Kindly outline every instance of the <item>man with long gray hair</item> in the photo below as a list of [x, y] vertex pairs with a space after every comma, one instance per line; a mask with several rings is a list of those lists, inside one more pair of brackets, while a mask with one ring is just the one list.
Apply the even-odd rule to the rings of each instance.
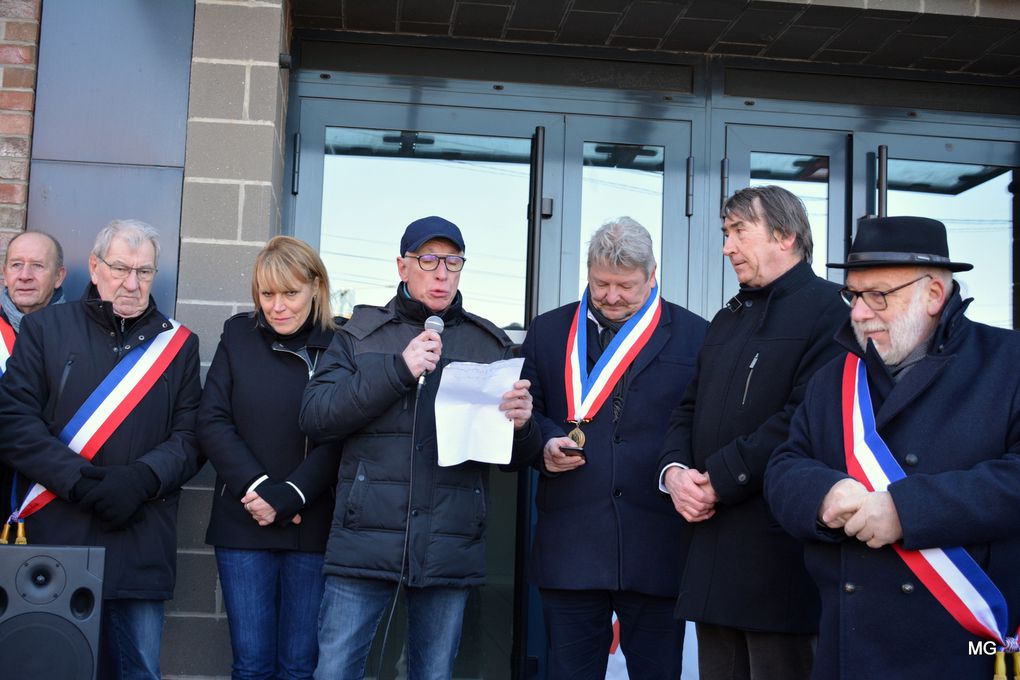
[[649, 488], [668, 421], [669, 405], [678, 401], [694, 369], [695, 359], [706, 330], [704, 319], [661, 298], [651, 238], [646, 229], [631, 218], [622, 217], [604, 224], [593, 236], [588, 249], [587, 286], [580, 300], [541, 315], [534, 320], [523, 346], [525, 361], [522, 376], [531, 381], [535, 419], [541, 429], [544, 446], [537, 500], [539, 513], [529, 578], [540, 589], [549, 644], [548, 678], [597, 680], [605, 677], [612, 637], [612, 616], [615, 611], [620, 624], [620, 642], [631, 678], [646, 680], [678, 680], [681, 673], [684, 624], [673, 619], [673, 605], [677, 592], [676, 566], [682, 561], [686, 545], [684, 522]]
[[172, 598], [175, 577], [176, 515], [180, 487], [197, 471], [199, 459], [193, 431], [200, 395], [198, 337], [159, 311], [149, 293], [156, 273], [159, 245], [155, 229], [137, 220], [115, 220], [100, 231], [89, 259], [90, 282], [80, 301], [41, 309], [23, 318], [19, 339], [0, 386], [0, 460], [14, 468], [21, 479], [13, 521], [22, 522], [31, 543], [105, 547], [106, 553], [98, 676], [104, 679], [158, 678], [164, 600]]
[[812, 240], [809, 221], [801, 200], [778, 185], [745, 188], [729, 198], [724, 207], [723, 248], [740, 284], [739, 292], [715, 315], [699, 358], [696, 375], [672, 415], [660, 467], [660, 490], [670, 495], [676, 510], [691, 525], [691, 547], [681, 568], [682, 577], [676, 615], [696, 623], [701, 680], [804, 680], [810, 671], [818, 622], [818, 595], [803, 565], [801, 544], [776, 528], [761, 493], [765, 469], [773, 450], [786, 438], [791, 415], [802, 399], [808, 379], [839, 351], [832, 337], [846, 315], [836, 285], [818, 277], [811, 269]]

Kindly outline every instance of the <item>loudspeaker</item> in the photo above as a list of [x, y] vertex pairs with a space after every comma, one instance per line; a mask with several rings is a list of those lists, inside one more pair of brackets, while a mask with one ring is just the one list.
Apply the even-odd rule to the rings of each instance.
[[72, 680], [92, 680], [97, 674], [105, 549], [101, 547], [26, 545], [0, 545], [0, 677]]

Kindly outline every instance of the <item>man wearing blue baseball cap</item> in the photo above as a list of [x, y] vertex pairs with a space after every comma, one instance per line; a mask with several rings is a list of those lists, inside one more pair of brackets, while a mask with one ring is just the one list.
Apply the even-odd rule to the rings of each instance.
[[[452, 361], [487, 363], [511, 356], [511, 340], [493, 323], [464, 310], [457, 284], [466, 262], [464, 238], [455, 223], [432, 215], [412, 222], [405, 230], [396, 262], [400, 281], [395, 295], [386, 306], [359, 306], [337, 334], [304, 393], [300, 425], [312, 439], [343, 439], [342, 456], [336, 491], [336, 507], [325, 559], [326, 587], [320, 614], [318, 679], [347, 680], [364, 678], [367, 658], [381, 618], [391, 610], [402, 584], [408, 611], [407, 660], [409, 677], [433, 680], [452, 677], [469, 588], [485, 582], [484, 534], [489, 465], [471, 461], [448, 467], [438, 466], [434, 402], [444, 365]], [[541, 450], [540, 430], [533, 424], [529, 381], [517, 380], [503, 396], [500, 408], [515, 426], [510, 469], [526, 466]]]
[[[830, 267], [849, 270], [841, 295], [849, 308], [849, 319], [835, 337], [845, 351], [815, 374], [791, 423], [789, 439], [777, 448], [767, 468], [764, 492], [773, 515], [788, 532], [805, 541], [805, 562], [820, 591], [821, 618], [812, 680], [875, 678], [890, 680], [992, 677], [996, 648], [1016, 652], [1020, 607], [1020, 525], [1016, 520], [1020, 497], [1020, 334], [969, 320], [964, 314], [970, 300], [964, 300], [952, 273], [970, 270], [972, 265], [950, 260], [945, 225], [933, 219], [902, 216], [862, 220], [845, 263], [829, 263]], [[994, 677], [1007, 677], [1000, 666]]]

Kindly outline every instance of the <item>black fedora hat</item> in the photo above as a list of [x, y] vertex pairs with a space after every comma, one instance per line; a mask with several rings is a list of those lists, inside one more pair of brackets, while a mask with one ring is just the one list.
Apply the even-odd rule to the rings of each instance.
[[928, 218], [909, 216], [892, 217], [880, 217], [861, 220], [845, 263], [827, 263], [828, 268], [849, 269], [895, 266], [926, 266], [942, 268], [956, 273], [973, 269], [973, 264], [950, 261], [945, 226], [941, 221]]

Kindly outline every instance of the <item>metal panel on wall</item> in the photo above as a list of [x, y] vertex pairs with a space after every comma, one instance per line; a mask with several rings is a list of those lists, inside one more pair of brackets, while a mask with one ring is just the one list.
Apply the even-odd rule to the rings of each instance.
[[138, 218], [153, 225], [161, 234], [159, 268], [152, 290], [159, 309], [169, 316], [174, 312], [177, 286], [178, 236], [183, 175], [183, 169], [58, 162], [34, 160], [31, 166], [28, 229], [45, 231], [57, 236], [63, 247], [68, 275], [63, 287], [68, 300], [78, 299], [88, 282], [87, 259], [97, 232], [113, 218]]
[[42, 4], [37, 101], [34, 125], [33, 158], [183, 167], [195, 5], [193, 0], [162, 0], [158, 3], [135, 0], [47, 0]]

